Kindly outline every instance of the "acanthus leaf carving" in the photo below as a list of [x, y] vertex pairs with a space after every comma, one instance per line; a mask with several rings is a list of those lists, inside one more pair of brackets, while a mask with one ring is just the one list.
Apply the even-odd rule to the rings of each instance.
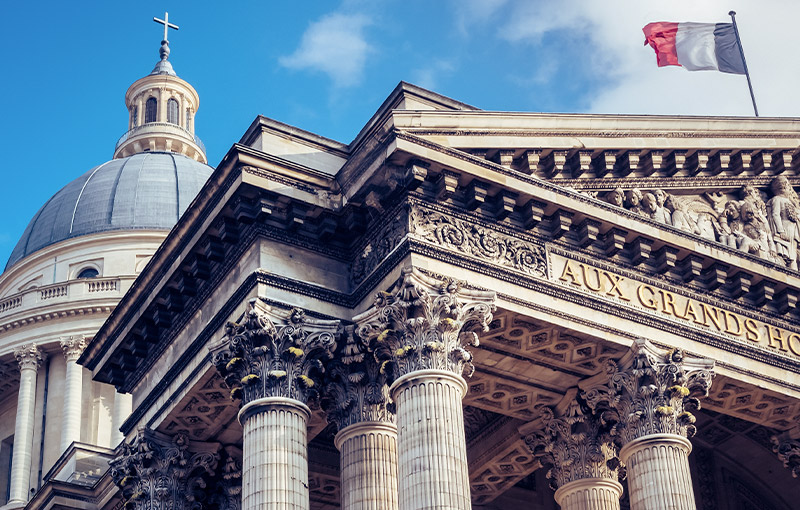
[[612, 360], [607, 361], [605, 373], [600, 376], [602, 382], [583, 391], [582, 396], [590, 407], [604, 422], [612, 425], [611, 432], [623, 446], [637, 438], [652, 434], [668, 433], [691, 437], [696, 431], [693, 412], [700, 409], [699, 397], [706, 397], [712, 382], [714, 361], [706, 359], [687, 358], [684, 352], [678, 349], [662, 351], [643, 338], [634, 342], [632, 357], [622, 365]]
[[800, 440], [792, 439], [788, 437], [783, 437], [773, 436], [771, 439], [773, 452], [776, 453], [780, 461], [783, 462], [784, 466], [790, 470], [794, 478], [800, 478]]
[[171, 436], [148, 429], [139, 429], [133, 440], [129, 443], [124, 442], [118, 447], [115, 458], [109, 462], [111, 476], [115, 484], [121, 489], [125, 508], [129, 510], [185, 510], [201, 508], [208, 496], [206, 489], [215, 472], [219, 458], [217, 443], [191, 443], [184, 432]]
[[231, 398], [240, 400], [245, 404], [264, 397], [279, 397], [290, 398], [306, 404], [313, 404], [317, 400], [324, 370], [324, 363], [332, 357], [339, 333], [340, 321], [310, 318], [302, 309], [296, 308], [287, 311], [272, 309], [260, 297], [249, 301], [248, 308], [239, 323], [230, 322], [226, 325], [224, 338], [211, 348], [214, 364], [231, 390]]
[[548, 470], [547, 475], [554, 490], [570, 482], [587, 478], [604, 478], [616, 481], [624, 478], [625, 474], [617, 456], [617, 448], [610, 433], [609, 425], [593, 415], [583, 402], [574, 398], [563, 412], [559, 413], [550, 406], [541, 406], [539, 418], [541, 423], [541, 428], [535, 432], [524, 437], [525, 441], [531, 451]]
[[547, 273], [546, 253], [543, 246], [505, 235], [473, 222], [468, 222], [417, 206], [411, 208], [410, 221], [412, 234], [428, 242], [475, 257], [481, 260], [507, 267], [538, 277], [545, 277]]
[[370, 342], [370, 349], [380, 363], [380, 371], [388, 376], [390, 382], [402, 375], [419, 370], [431, 369], [444, 370], [460, 375], [466, 370], [470, 376], [474, 368], [471, 363], [472, 355], [468, 347], [478, 345], [478, 336], [474, 330], [487, 331], [495, 308], [495, 292], [467, 289], [459, 282], [450, 278], [438, 279], [426, 275], [412, 267], [404, 267], [401, 277], [389, 291], [379, 292], [371, 309], [354, 318], [358, 325], [358, 335]]
[[356, 334], [353, 326], [347, 326], [345, 330], [346, 339], [339, 357], [328, 364], [321, 402], [321, 406], [326, 413], [329, 421], [336, 424], [338, 431], [359, 422], [394, 422], [394, 407], [388, 392], [386, 372], [381, 372], [379, 364], [368, 350], [367, 344]]

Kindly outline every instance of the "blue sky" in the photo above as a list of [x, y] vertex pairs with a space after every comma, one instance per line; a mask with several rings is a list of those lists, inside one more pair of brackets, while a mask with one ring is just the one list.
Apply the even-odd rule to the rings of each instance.
[[710, 72], [688, 72], [679, 68], [657, 68], [652, 50], [643, 46], [642, 26], [651, 21], [725, 22], [728, 10], [735, 8], [761, 113], [767, 116], [798, 116], [795, 22], [800, 6], [790, 0], [728, 1], [563, 0], [559, 2], [528, 0], [358, 0], [306, 2], [268, 1], [210, 2], [201, 1], [69, 2], [47, 0], [38, 2], [5, 1], [0, 4], [0, 44], [5, 70], [1, 80], [0, 147], [2, 151], [2, 193], [0, 201], [0, 257], [3, 265], [28, 222], [47, 199], [68, 182], [111, 157], [116, 140], [128, 127], [123, 95], [130, 83], [149, 73], [157, 61], [162, 28], [151, 20], [167, 11], [181, 30], [170, 33], [171, 61], [178, 75], [191, 83], [201, 96], [195, 129], [206, 145], [210, 164], [214, 167], [259, 113], [347, 144], [401, 79], [487, 110], [669, 114], [752, 115], [745, 78]]

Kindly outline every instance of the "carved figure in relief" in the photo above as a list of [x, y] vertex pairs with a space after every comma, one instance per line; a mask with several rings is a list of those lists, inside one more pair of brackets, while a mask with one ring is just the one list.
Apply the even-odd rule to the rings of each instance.
[[738, 243], [737, 241], [741, 234], [742, 227], [740, 209], [738, 202], [734, 201], [728, 201], [722, 213], [719, 217], [720, 232], [719, 237], [719, 242], [733, 248], [737, 248]]
[[792, 188], [787, 178], [783, 176], [778, 176], [771, 182], [771, 189], [774, 195], [767, 204], [767, 212], [769, 224], [773, 237], [777, 257], [785, 263], [788, 268], [798, 269], [797, 258], [797, 245], [800, 238], [800, 227], [798, 223], [798, 211], [800, 205], [797, 194]]
[[624, 192], [621, 188], [617, 188], [607, 193], [605, 198], [607, 202], [618, 207], [623, 207], [624, 203]]
[[675, 196], [670, 194], [666, 197], [665, 204], [665, 208], [670, 212], [672, 225], [680, 229], [690, 233], [699, 234], [699, 231], [695, 222], [688, 213], [688, 207], [686, 203], [679, 200]]
[[702, 212], [698, 214], [698, 217], [696, 223], [697, 234], [704, 238], [712, 241], [716, 241], [716, 236], [719, 226], [718, 222], [715, 226], [716, 221], [712, 215], [708, 213]]
[[643, 195], [640, 189], [635, 188], [630, 190], [626, 194], [626, 204], [629, 211], [639, 214], [645, 214], [642, 205]]
[[771, 259], [770, 241], [767, 232], [758, 216], [757, 208], [757, 204], [751, 201], [744, 201], [740, 210], [742, 223], [742, 232], [737, 241], [737, 247], [741, 250], [766, 259]]
[[657, 221], [670, 225], [672, 224], [671, 212], [666, 208], [665, 204], [667, 197], [667, 193], [661, 189], [656, 189], [654, 193], [655, 199], [655, 210], [652, 217]]

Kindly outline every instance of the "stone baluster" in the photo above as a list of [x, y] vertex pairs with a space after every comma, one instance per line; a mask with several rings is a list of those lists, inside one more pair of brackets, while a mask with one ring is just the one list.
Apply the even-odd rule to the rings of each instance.
[[215, 472], [220, 456], [218, 452], [220, 444], [212, 443], [191, 442], [185, 434], [181, 433], [171, 436], [148, 429], [139, 429], [136, 435], [130, 443], [123, 443], [117, 448], [115, 458], [109, 463], [112, 480], [121, 489], [125, 510], [188, 510], [198, 508], [198, 503], [208, 498], [207, 490]]
[[540, 409], [540, 418], [531, 424], [536, 431], [525, 436], [525, 440], [531, 450], [548, 470], [547, 475], [555, 492], [555, 500], [562, 510], [619, 510], [622, 487], [618, 480], [620, 463], [617, 457], [617, 449], [609, 432], [609, 426], [590, 413], [583, 402], [576, 400], [577, 391], [572, 389], [555, 409], [545, 406]]
[[437, 280], [409, 267], [402, 269], [402, 276], [389, 292], [379, 292], [373, 308], [353, 319], [359, 324], [359, 336], [371, 340], [371, 347], [381, 364], [380, 370], [387, 374], [392, 382], [389, 394], [396, 405], [398, 435], [399, 510], [455, 509], [470, 510], [471, 504], [462, 401], [468, 387], [462, 374], [465, 368], [471, 368], [471, 354], [466, 348], [467, 344], [477, 345], [478, 337], [472, 330], [476, 328], [487, 329], [494, 309], [495, 293], [465, 289], [460, 283], [449, 279]]
[[123, 441], [125, 437], [121, 430], [122, 425], [132, 412], [132, 395], [124, 393], [115, 393], [112, 415], [111, 447], [116, 447], [119, 443]]
[[17, 348], [14, 353], [20, 368], [20, 378], [11, 471], [10, 482], [9, 507], [23, 506], [28, 502], [32, 459], [33, 435], [34, 430], [36, 383], [38, 369], [46, 356], [32, 343]]
[[60, 344], [62, 348], [66, 362], [66, 374], [64, 390], [62, 431], [61, 438], [61, 452], [65, 451], [73, 442], [80, 441], [82, 407], [82, 367], [76, 363], [86, 344], [84, 336], [79, 335], [62, 338]]
[[611, 361], [607, 364], [605, 372], [581, 385], [586, 389], [583, 395], [590, 407], [606, 422], [613, 423], [618, 442], [622, 445], [618, 456], [627, 469], [629, 496], [632, 510], [658, 509], [691, 510], [696, 509], [688, 462], [691, 444], [688, 440], [695, 432], [693, 412], [701, 407], [697, 397], [707, 396], [713, 374], [713, 360], [689, 358], [680, 350], [674, 349], [669, 351], [658, 349], [646, 340], [638, 339], [629, 354], [618, 363]]
[[347, 341], [336, 361], [329, 364], [326, 373], [326, 383], [323, 389], [322, 405], [330, 421], [339, 428], [334, 442], [340, 453], [341, 509], [346, 510], [398, 510], [397, 467], [397, 430], [388, 393], [387, 379], [372, 354], [368, 352], [365, 343], [348, 328]]
[[335, 347], [339, 321], [311, 319], [300, 308], [287, 311], [272, 309], [260, 299], [253, 299], [240, 323], [228, 323], [224, 338], [211, 349], [215, 365], [232, 391], [231, 397], [242, 400], [238, 419], [243, 426], [242, 509], [308, 510], [309, 506], [307, 439], [306, 427], [310, 412], [307, 402], [316, 398], [324, 369], [323, 362], [331, 357]]

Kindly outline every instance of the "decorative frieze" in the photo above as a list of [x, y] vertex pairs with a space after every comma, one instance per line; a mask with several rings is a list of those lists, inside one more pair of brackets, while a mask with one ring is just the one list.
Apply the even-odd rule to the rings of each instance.
[[773, 446], [773, 451], [783, 463], [786, 468], [790, 469], [794, 478], [800, 478], [800, 440], [794, 439], [787, 437], [781, 437], [773, 436], [771, 439]]
[[682, 350], [676, 349], [665, 351], [657, 348], [645, 339], [637, 339], [632, 348], [632, 357], [620, 363], [611, 360], [607, 362], [605, 373], [599, 376], [600, 384], [594, 385], [590, 382], [582, 394], [590, 408], [601, 416], [604, 422], [613, 423], [612, 434], [618, 437], [623, 445], [642, 437], [653, 434], [674, 434], [690, 438], [696, 431], [692, 412], [700, 409], [699, 397], [707, 397], [711, 384], [714, 362], [708, 359], [688, 358]]
[[139, 429], [131, 443], [123, 443], [119, 446], [115, 457], [109, 464], [113, 481], [121, 489], [126, 510], [186, 510], [199, 507], [208, 496], [206, 492], [209, 482], [213, 478], [220, 457], [217, 452], [219, 445], [212, 443], [190, 443], [187, 436], [181, 433], [171, 436], [147, 429]]
[[219, 343], [211, 348], [214, 364], [231, 390], [231, 398], [241, 400], [243, 405], [265, 397], [276, 397], [289, 398], [304, 403], [317, 399], [324, 369], [323, 362], [331, 358], [335, 347], [340, 321], [310, 318], [302, 309], [281, 310], [273, 309], [261, 299], [257, 298], [250, 301], [247, 310], [239, 323], [229, 322], [225, 328], [225, 335]]
[[371, 341], [376, 358], [381, 362], [380, 370], [388, 375], [390, 380], [415, 371], [428, 369], [448, 371], [460, 376], [465, 369], [470, 375], [474, 369], [472, 365], [472, 355], [466, 347], [478, 345], [478, 337], [474, 330], [478, 329], [487, 330], [494, 310], [495, 292], [467, 289], [458, 281], [448, 278], [439, 280], [424, 274], [412, 267], [404, 267], [400, 278], [390, 291], [378, 293], [373, 308], [353, 319], [359, 324], [358, 333], [360, 337]]
[[417, 237], [445, 248], [463, 253], [483, 261], [513, 269], [534, 276], [545, 277], [547, 269], [546, 254], [544, 247], [512, 236], [505, 235], [474, 222], [466, 221], [420, 207], [413, 206], [410, 215], [411, 233]]
[[339, 357], [327, 365], [325, 383], [323, 387], [322, 405], [330, 422], [335, 423], [339, 431], [351, 425], [363, 422], [375, 422], [394, 423], [394, 407], [389, 397], [386, 372], [382, 372], [372, 353], [368, 352], [366, 343], [354, 333], [352, 326], [345, 329], [346, 340]]

